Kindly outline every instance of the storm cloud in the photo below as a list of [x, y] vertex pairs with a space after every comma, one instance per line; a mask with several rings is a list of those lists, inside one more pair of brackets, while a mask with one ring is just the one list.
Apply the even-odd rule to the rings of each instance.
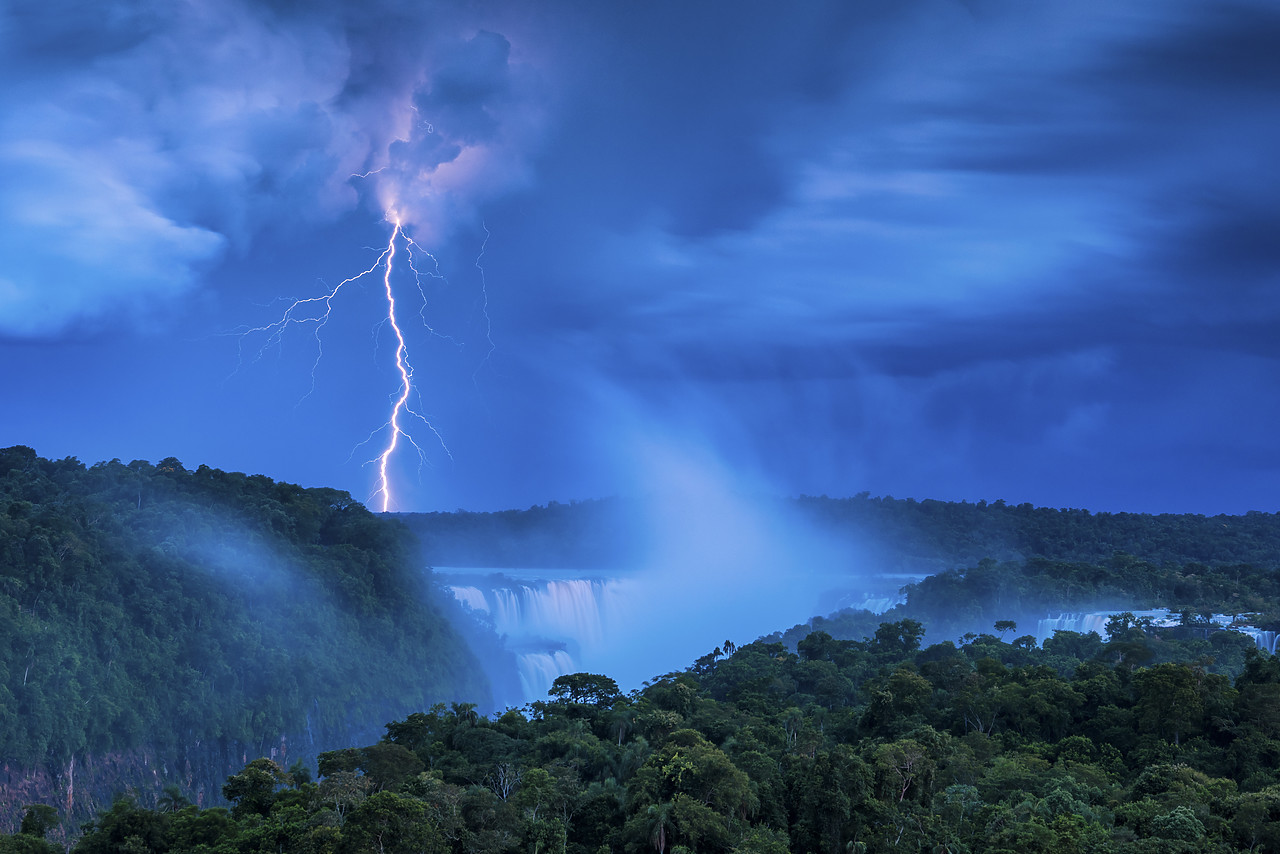
[[[517, 506], [626, 491], [630, 435], [699, 444], [723, 466], [783, 492], [874, 493], [1145, 510], [1275, 510], [1271, 486], [1280, 466], [1267, 426], [1277, 420], [1280, 297], [1274, 92], [1280, 76], [1280, 14], [1266, 2], [1088, 2], [1042, 7], [1000, 0], [827, 3], [566, 3], [529, 8], [515, 3], [106, 3], [59, 15], [43, 4], [9, 3], [0, 22], [0, 345], [30, 368], [8, 391], [19, 404], [4, 436], [52, 455], [180, 457], [367, 493], [369, 473], [349, 450], [381, 422], [386, 373], [368, 375], [371, 318], [332, 328], [316, 391], [303, 402], [314, 344], [284, 342], [278, 362], [235, 373], [235, 347], [210, 344], [224, 330], [261, 322], [254, 310], [364, 269], [390, 215], [403, 221], [440, 266], [425, 293], [432, 327], [424, 401], [453, 452], [424, 473], [405, 462], [409, 509]], [[94, 380], [146, 400], [169, 388], [221, 430], [161, 428], [171, 413], [104, 417], [92, 437], [39, 391], [81, 371], [88, 353]]]

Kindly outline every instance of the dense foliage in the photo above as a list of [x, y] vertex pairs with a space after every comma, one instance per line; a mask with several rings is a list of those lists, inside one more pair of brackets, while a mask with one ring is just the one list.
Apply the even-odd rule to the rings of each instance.
[[877, 554], [889, 565], [905, 570], [931, 573], [974, 566], [986, 558], [1003, 562], [1038, 558], [1086, 564], [1105, 562], [1118, 554], [1131, 555], [1159, 566], [1253, 564], [1275, 564], [1280, 554], [1280, 513], [1251, 512], [1241, 516], [1184, 514], [1094, 513], [1081, 509], [1053, 509], [1024, 504], [952, 502], [872, 497], [865, 492], [849, 499], [801, 498], [797, 502], [805, 515], [819, 525], [838, 532], [856, 533], [879, 547]]
[[[457, 606], [433, 589], [405, 526], [373, 516], [347, 494], [178, 463], [48, 461], [19, 446], [0, 451], [0, 757], [20, 765], [51, 765], [146, 743], [160, 752], [199, 742], [234, 746], [250, 761], [221, 787], [229, 808], [193, 806], [189, 785], [121, 797], [85, 828], [73, 851], [172, 854], [407, 852], [442, 854], [558, 854], [730, 852], [1175, 852], [1280, 851], [1280, 664], [1242, 635], [1211, 630], [1203, 613], [1258, 613], [1257, 626], [1278, 625], [1280, 519], [1265, 513], [1239, 517], [1149, 516], [859, 497], [789, 501], [816, 527], [849, 539], [878, 571], [934, 572], [906, 589], [908, 602], [888, 617], [846, 611], [738, 649], [730, 643], [628, 695], [605, 675], [575, 674], [556, 679], [549, 699], [486, 718], [487, 684], [440, 611]], [[607, 501], [495, 513], [402, 516], [437, 565], [609, 566], [623, 564], [637, 543], [623, 502]], [[1127, 604], [1183, 610], [1183, 626], [1162, 630], [1122, 613], [1107, 625], [1110, 640], [1062, 631], [1039, 648], [1016, 622], [1045, 609]], [[321, 752], [314, 767], [267, 758], [283, 734], [348, 745], [369, 722], [395, 719], [379, 743]], [[37, 803], [0, 852], [54, 852], [58, 812]]]
[[460, 699], [487, 702], [488, 690], [474, 659], [440, 611], [450, 603], [435, 593], [416, 563], [412, 540], [401, 527], [375, 516], [344, 492], [298, 486], [203, 467], [189, 472], [178, 461], [83, 464], [74, 459], [48, 461], [22, 446], [0, 450], [0, 760], [20, 766], [65, 765], [71, 757], [142, 747], [162, 753], [201, 744], [237, 745], [255, 755], [280, 744], [281, 737], [333, 746], [362, 731], [376, 734], [387, 719], [441, 700]]
[[1260, 629], [1280, 630], [1280, 563], [1274, 555], [1264, 564], [1160, 564], [1119, 553], [1108, 560], [1095, 563], [1041, 558], [1003, 562], [987, 559], [968, 569], [944, 571], [904, 586], [905, 602], [881, 616], [849, 609], [809, 621], [769, 637], [793, 647], [812, 630], [822, 630], [841, 638], [860, 638], [871, 632], [883, 616], [916, 618], [926, 626], [930, 640], [959, 637], [975, 626], [991, 625], [995, 620], [1011, 618], [1027, 622], [1058, 611], [1167, 609], [1180, 614], [1183, 623], [1203, 626], [1214, 614], [1236, 619]]
[[[1280, 660], [1256, 652], [1239, 636], [1221, 632], [1197, 642], [1157, 637], [1123, 614], [1110, 624], [1111, 640], [1062, 632], [1040, 650], [1021, 637], [1008, 643], [991, 634], [920, 648], [921, 624], [908, 620], [881, 624], [866, 641], [842, 641], [818, 631], [801, 642], [798, 654], [764, 641], [714, 650], [685, 672], [668, 674], [627, 696], [605, 675], [579, 674], [558, 678], [548, 699], [489, 720], [467, 705], [438, 706], [389, 725], [381, 743], [321, 755], [317, 783], [301, 768], [288, 773], [267, 759], [256, 760], [226, 781], [230, 809], [198, 809], [172, 797], [154, 810], [123, 798], [98, 817], [74, 848], [75, 854], [124, 851], [205, 854], [241, 852], [432, 852], [436, 854], [552, 854], [728, 852], [1075, 852], [1280, 852]], [[1236, 661], [1235, 679], [1211, 671], [1215, 655]], [[1184, 661], [1154, 663], [1161, 645]]]

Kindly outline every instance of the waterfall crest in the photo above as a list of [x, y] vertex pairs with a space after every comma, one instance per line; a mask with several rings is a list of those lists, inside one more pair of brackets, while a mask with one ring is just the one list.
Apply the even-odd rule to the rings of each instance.
[[491, 622], [495, 631], [505, 638], [508, 648], [515, 652], [525, 701], [544, 699], [555, 677], [595, 666], [605, 655], [612, 628], [629, 618], [629, 581], [621, 578], [584, 578], [516, 579], [503, 574], [494, 574], [483, 578], [469, 577], [447, 588], [463, 606]]

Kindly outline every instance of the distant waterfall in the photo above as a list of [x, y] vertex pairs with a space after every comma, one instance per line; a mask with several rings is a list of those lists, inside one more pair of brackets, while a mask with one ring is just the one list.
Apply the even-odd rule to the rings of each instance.
[[607, 674], [628, 689], [663, 671], [685, 667], [729, 638], [747, 639], [812, 617], [850, 607], [883, 613], [904, 602], [903, 585], [925, 577], [916, 574], [848, 576], [810, 571], [793, 580], [780, 570], [752, 571], [749, 565], [694, 567], [678, 561], [654, 569], [614, 572], [511, 568], [489, 570], [454, 567], [433, 567], [455, 599], [466, 609], [490, 622], [516, 660], [525, 702], [545, 699], [551, 683], [560, 675], [580, 671]]
[[1107, 636], [1104, 628], [1111, 616], [1111, 612], [1099, 613], [1076, 613], [1060, 614], [1055, 617], [1047, 617], [1038, 621], [1036, 632], [1037, 643], [1042, 645], [1044, 641], [1052, 637], [1056, 631], [1068, 631], [1084, 634], [1095, 632], [1105, 640]]
[[485, 577], [470, 576], [449, 588], [458, 601], [474, 612], [487, 615], [498, 634], [506, 636], [508, 647], [516, 654], [524, 696], [528, 700], [544, 699], [555, 677], [587, 667], [600, 656], [608, 640], [609, 628], [629, 615], [628, 580], [614, 578], [516, 579], [500, 573]]
[[1085, 613], [1065, 613], [1039, 620], [1036, 635], [1039, 644], [1052, 637], [1055, 631], [1063, 630], [1086, 634], [1090, 632], [1096, 632], [1103, 640], [1107, 640], [1106, 625], [1112, 617], [1127, 610], [1136, 618], [1149, 618], [1155, 626], [1167, 627], [1179, 624], [1177, 616], [1167, 609], [1140, 610], [1116, 609], [1114, 610]]
[[1250, 636], [1254, 639], [1256, 645], [1259, 650], [1268, 652], [1274, 655], [1276, 651], [1276, 646], [1277, 640], [1280, 634], [1274, 631], [1258, 629], [1251, 626], [1239, 626], [1234, 629]]
[[[1083, 613], [1066, 613], [1038, 620], [1036, 634], [1037, 642], [1041, 645], [1057, 631], [1069, 631], [1085, 634], [1095, 631], [1105, 641], [1107, 637], [1105, 628], [1108, 621], [1124, 609], [1108, 611]], [[1234, 616], [1221, 614], [1212, 614], [1208, 625], [1221, 630], [1235, 631], [1251, 637], [1259, 650], [1275, 654], [1277, 641], [1280, 637], [1280, 633], [1237, 623]], [[1179, 625], [1179, 616], [1166, 609], [1130, 611], [1135, 617], [1151, 619], [1156, 626], [1169, 627]]]
[[895, 607], [906, 602], [906, 596], [902, 594], [883, 596], [868, 595], [852, 607], [856, 609], [869, 611], [875, 614], [882, 614]]

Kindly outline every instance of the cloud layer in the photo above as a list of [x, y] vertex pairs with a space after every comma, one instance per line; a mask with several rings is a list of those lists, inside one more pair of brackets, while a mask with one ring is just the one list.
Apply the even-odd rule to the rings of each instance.
[[[236, 312], [364, 270], [384, 212], [402, 219], [450, 277], [429, 287], [431, 319], [457, 338], [419, 363], [429, 408], [455, 450], [413, 498], [421, 506], [510, 506], [616, 492], [628, 434], [697, 436], [726, 467], [758, 474], [783, 492], [860, 492], [1156, 509], [1246, 507], [1265, 503], [1280, 464], [1265, 426], [1280, 416], [1272, 389], [1280, 377], [1279, 181], [1272, 163], [1280, 138], [1273, 102], [1280, 75], [1280, 15], [1270, 2], [1082, 2], [1051, 6], [992, 0], [765, 3], [478, 3], [212, 2], [98, 4], [72, 17], [24, 0], [5, 7], [0, 34], [0, 342], [61, 343], [94, 329], [94, 355], [121, 384], [138, 381], [112, 349], [142, 345], [113, 322], [170, 315], [189, 339], [255, 321]], [[379, 422], [387, 370], [366, 377], [371, 317], [330, 328], [324, 352], [342, 355], [303, 409], [263, 374], [240, 376], [240, 398], [214, 414], [256, 440], [233, 446], [193, 429], [184, 457], [226, 456], [222, 465], [362, 488], [366, 473], [340, 459]], [[32, 407], [31, 430], [67, 437], [68, 452], [95, 456]], [[38, 360], [46, 385], [79, 368], [70, 357]], [[153, 347], [179, 359], [183, 345], [156, 340]]]
[[66, 17], [38, 3], [8, 4], [0, 31], [4, 92], [0, 97], [0, 284], [0, 333], [48, 336], [78, 321], [153, 313], [189, 293], [228, 252], [246, 253], [261, 229], [289, 222], [293, 228], [334, 221], [365, 197], [371, 207], [399, 205], [426, 230], [442, 231], [442, 214], [455, 214], [501, 188], [519, 169], [519, 155], [504, 148], [505, 106], [519, 110], [524, 129], [536, 107], [519, 89], [505, 38], [463, 24], [446, 4], [336, 4], [330, 8], [234, 2], [94, 4]]

